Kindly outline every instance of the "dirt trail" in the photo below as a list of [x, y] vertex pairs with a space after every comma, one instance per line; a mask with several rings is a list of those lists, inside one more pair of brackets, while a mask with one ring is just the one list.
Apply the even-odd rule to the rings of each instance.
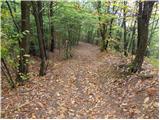
[[[133, 78], [135, 82], [131, 83], [130, 79], [125, 81], [126, 77], [120, 76], [121, 75], [115, 67], [123, 61], [120, 55], [113, 55], [113, 53], [100, 53], [99, 47], [92, 45], [86, 43], [80, 42], [78, 46], [74, 48], [73, 58], [68, 60], [58, 61], [53, 58], [54, 54], [50, 54], [51, 62], [48, 68], [47, 75], [43, 77], [37, 77], [38, 69], [38, 64], [34, 64], [29, 68], [33, 71], [36, 71], [36, 73], [32, 73], [30, 81], [25, 84], [25, 86], [19, 86], [16, 90], [10, 91], [2, 90], [2, 118], [83, 118], [81, 119], [90, 118], [145, 118], [146, 111], [142, 109], [143, 102], [146, 97], [144, 93], [136, 95], [136, 90], [140, 85], [139, 84], [140, 78]], [[153, 112], [150, 116], [148, 115], [149, 118], [157, 118], [157, 108], [155, 108]], [[157, 92], [152, 98], [154, 102], [158, 100], [155, 96], [157, 96]], [[153, 85], [157, 84], [157, 77], [151, 82], [155, 81]], [[144, 82], [145, 87], [150, 86]], [[140, 97], [139, 103], [136, 103]]]
[[78, 59], [79, 60], [83, 60], [85, 61], [90, 60], [88, 61], [95, 60], [97, 58], [97, 54], [101, 53], [100, 52], [98, 46], [93, 45], [81, 42], [80, 42], [78, 46], [75, 48], [74, 53], [74, 57]]

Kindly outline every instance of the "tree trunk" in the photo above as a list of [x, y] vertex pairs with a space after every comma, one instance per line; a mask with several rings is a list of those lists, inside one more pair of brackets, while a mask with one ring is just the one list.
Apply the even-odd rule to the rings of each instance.
[[[114, 19], [113, 17], [110, 22], [109, 31], [109, 36], [111, 39], [112, 35], [112, 26]], [[111, 14], [116, 15], [117, 11], [118, 13], [118, 7], [115, 11], [115, 7], [114, 5], [112, 9], [113, 11], [112, 10], [113, 13]], [[115, 5], [115, 3], [117, 1], [113, 1]]]
[[[27, 75], [28, 71], [28, 65], [26, 61], [27, 59], [25, 54], [28, 53], [28, 35], [26, 31], [27, 30], [29, 30], [29, 8], [30, 10], [29, 6], [29, 2], [27, 1], [21, 1], [21, 31], [23, 35], [22, 39], [20, 43], [20, 57], [23, 59], [20, 59], [19, 64], [19, 73], [25, 75]], [[25, 31], [25, 35], [24, 33]], [[20, 78], [21, 80], [21, 77]]]
[[134, 61], [132, 63], [131, 72], [136, 72], [140, 70], [141, 70], [141, 68], [144, 58], [145, 52], [147, 47], [148, 35], [148, 30], [149, 22], [152, 11], [153, 6], [155, 2], [156, 1], [143, 1], [145, 2], [140, 2], [139, 5], [138, 23], [138, 44], [136, 52], [136, 55]]
[[112, 24], [114, 19], [111, 19], [109, 29], [109, 36], [111, 39], [112, 35]]
[[54, 33], [55, 33], [53, 21], [52, 16], [53, 18], [53, 9], [52, 11], [53, 7], [52, 9], [53, 5], [53, 1], [51, 1], [50, 4], [50, 14], [51, 22], [50, 20], [51, 30], [51, 42], [50, 51], [53, 52], [54, 52], [55, 46], [55, 40]]
[[124, 55], [127, 56], [128, 56], [127, 51], [127, 46], [128, 44], [126, 40], [126, 33], [127, 35], [126, 30], [126, 8], [125, 7], [127, 3], [128, 2], [124, 1], [124, 5], [123, 14], [123, 26], [124, 30], [123, 34], [124, 40]]
[[39, 13], [38, 8], [38, 3], [35, 1], [31, 1], [32, 3], [33, 11], [35, 19], [37, 30], [38, 39], [40, 51], [40, 55], [41, 61], [39, 75], [41, 76], [45, 75], [45, 51], [43, 43], [43, 34], [41, 33], [43, 33], [41, 28], [40, 19], [38, 13]]
[[136, 26], [136, 20], [135, 20], [133, 28], [133, 30], [131, 38], [131, 42], [132, 46], [131, 48], [132, 52], [131, 50], [132, 55], [135, 54], [135, 38]]
[[[101, 51], [103, 51], [107, 49], [108, 45], [108, 40], [106, 40], [106, 33], [107, 29], [106, 31], [106, 25], [103, 23], [99, 23], [100, 28], [100, 32], [102, 40], [101, 44], [102, 42], [101, 47]], [[101, 13], [101, 1], [98, 1], [98, 3], [97, 10], [99, 15], [98, 20], [99, 18], [99, 22], [101, 22], [101, 15], [100, 17]]]
[[4, 74], [6, 77], [11, 88], [15, 88], [15, 85], [9, 70], [5, 61], [2, 57], [1, 59], [1, 69]]
[[44, 33], [43, 20], [43, 14], [42, 1], [37, 1], [38, 11], [38, 13], [40, 25], [42, 35], [42, 39], [44, 50], [45, 59], [49, 58], [47, 56], [46, 50], [45, 37]]

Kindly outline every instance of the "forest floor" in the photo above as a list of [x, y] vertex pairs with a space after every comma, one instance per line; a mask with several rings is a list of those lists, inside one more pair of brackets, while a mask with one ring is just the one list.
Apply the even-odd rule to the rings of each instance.
[[[158, 69], [153, 68], [149, 63], [144, 62], [143, 68], [145, 70], [138, 74], [129, 74], [125, 73], [123, 68], [117, 67], [120, 65], [129, 63], [130, 59], [124, 57], [119, 53], [111, 51], [105, 52], [101, 52], [97, 46], [81, 42], [78, 46], [74, 48], [73, 57], [68, 60], [61, 60], [57, 57], [58, 55], [58, 51], [55, 51], [55, 53], [50, 53], [50, 60], [46, 76], [42, 77], [38, 77], [39, 65], [39, 58], [32, 58], [34, 62], [29, 68], [30, 70], [30, 80], [26, 82], [24, 86], [17, 86], [17, 88], [13, 90], [9, 90], [2, 81], [2, 93], [1, 102], [2, 106], [1, 111], [1, 117], [4, 118], [69, 118], [67, 119], [76, 118], [86, 119], [99, 118], [159, 118], [158, 93], [158, 89], [159, 84], [158, 79]], [[145, 74], [151, 74], [153, 77], [146, 77]]]

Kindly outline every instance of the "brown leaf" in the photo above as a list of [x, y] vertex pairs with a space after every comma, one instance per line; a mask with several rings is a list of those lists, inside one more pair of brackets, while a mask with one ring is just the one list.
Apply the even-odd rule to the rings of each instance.
[[152, 87], [153, 88], [147, 88], [146, 90], [148, 95], [151, 96], [155, 95], [157, 93], [157, 89]]

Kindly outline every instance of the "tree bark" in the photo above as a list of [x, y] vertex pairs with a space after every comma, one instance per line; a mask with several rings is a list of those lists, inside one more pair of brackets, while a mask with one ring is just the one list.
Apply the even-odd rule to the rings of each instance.
[[[2, 71], [6, 77], [11, 88], [15, 88], [15, 85], [9, 70], [5, 61], [2, 57], [1, 59], [2, 65], [1, 63], [2, 67], [2, 69], [1, 67]], [[5, 70], [4, 71], [4, 69], [5, 69]]]
[[50, 20], [51, 30], [51, 42], [50, 51], [53, 52], [54, 52], [55, 46], [55, 40], [54, 33], [55, 33], [53, 21], [52, 16], [53, 18], [53, 9], [52, 11], [53, 7], [52, 9], [53, 5], [53, 1], [51, 1], [50, 4], [50, 14], [51, 22]]
[[[20, 59], [19, 64], [19, 73], [21, 73], [25, 75], [28, 73], [28, 65], [26, 61], [26, 56], [24, 55], [28, 53], [28, 35], [26, 32], [25, 35], [24, 33], [20, 43], [20, 57], [22, 57], [22, 59]], [[29, 10], [30, 10], [29, 6], [29, 2], [27, 1], [21, 1], [21, 32], [23, 33], [27, 31], [25, 30], [29, 30]]]
[[127, 51], [127, 46], [128, 44], [126, 40], [126, 33], [127, 35], [126, 30], [126, 8], [125, 7], [127, 3], [125, 0], [124, 2], [123, 15], [123, 26], [124, 30], [123, 34], [124, 40], [124, 55], [127, 56], [128, 56]]
[[32, 3], [33, 11], [35, 19], [37, 30], [38, 39], [40, 51], [40, 55], [41, 61], [39, 75], [41, 76], [45, 75], [45, 66], [46, 68], [45, 63], [45, 51], [43, 43], [43, 34], [41, 33], [43, 33], [41, 28], [40, 19], [38, 13], [39, 13], [38, 8], [38, 3], [35, 1], [31, 1]]
[[132, 46], [131, 48], [132, 52], [131, 50], [132, 55], [135, 54], [135, 38], [136, 26], [136, 19], [134, 22], [133, 30], [131, 38], [131, 42]]
[[47, 56], [46, 50], [45, 37], [44, 33], [43, 20], [43, 12], [42, 1], [37, 1], [38, 11], [38, 13], [40, 25], [42, 35], [42, 39], [44, 50], [45, 59], [49, 58]]
[[155, 2], [156, 1], [143, 1], [145, 2], [140, 2], [139, 5], [138, 23], [138, 44], [136, 52], [136, 55], [134, 61], [132, 63], [131, 72], [136, 72], [141, 70], [141, 68], [144, 58], [145, 52], [147, 47], [148, 35], [148, 30], [149, 22], [152, 11], [153, 6]]
[[[108, 40], [106, 40], [106, 30], [107, 32], [105, 23], [99, 23], [100, 28], [100, 32], [102, 40], [101, 51], [103, 51], [107, 49], [108, 45]], [[99, 15], [98, 20], [99, 18], [99, 22], [101, 22], [101, 15], [100, 17], [101, 13], [101, 1], [98, 1], [97, 10]]]
[[[6, 1], [8, 8], [10, 12], [10, 14], [12, 18], [12, 20], [17, 30], [18, 34], [23, 34], [21, 33], [28, 29], [29, 19], [29, 9], [28, 2], [22, 1], [21, 4], [21, 30], [20, 28], [16, 22], [14, 17], [13, 14], [11, 7], [8, 1]], [[22, 38], [18, 38], [18, 42], [20, 50], [19, 55], [20, 56], [18, 70], [19, 70], [17, 75], [17, 79], [15, 79], [19, 82], [22, 82], [22, 74], [25, 75], [26, 75], [28, 70], [27, 65], [28, 64], [25, 64], [26, 57], [24, 56], [27, 50], [27, 36], [23, 35], [25, 36]]]

